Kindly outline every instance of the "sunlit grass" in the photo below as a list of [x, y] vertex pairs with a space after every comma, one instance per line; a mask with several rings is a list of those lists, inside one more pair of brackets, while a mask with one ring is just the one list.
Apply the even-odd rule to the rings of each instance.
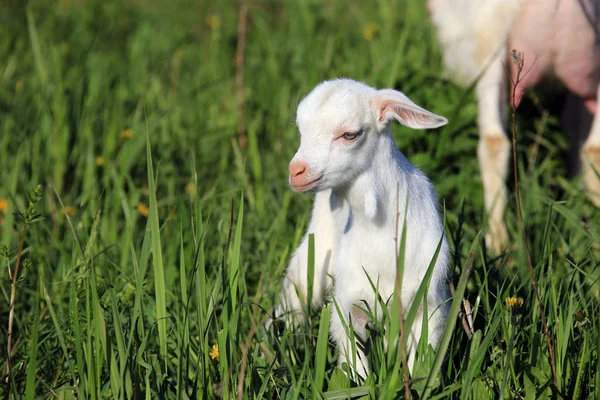
[[[500, 256], [487, 253], [479, 232], [486, 226], [477, 161], [476, 107], [472, 94], [444, 80], [437, 46], [422, 3], [383, 0], [370, 4], [358, 1], [266, 1], [250, 4], [244, 75], [247, 144], [238, 142], [234, 60], [238, 19], [236, 2], [91, 2], [16, 2], [0, 9], [0, 227], [2, 251], [0, 275], [0, 362], [5, 375], [11, 290], [16, 293], [10, 376], [0, 384], [0, 391], [6, 398], [267, 398], [403, 398], [405, 386], [400, 347], [385, 348], [385, 335], [397, 335], [402, 323], [391, 317], [373, 325], [368, 340], [373, 373], [363, 382], [353, 382], [337, 366], [337, 355], [327, 333], [335, 304], [308, 313], [307, 323], [295, 329], [277, 322], [264, 329], [282, 283], [287, 262], [306, 229], [312, 197], [292, 194], [287, 184], [287, 165], [299, 143], [293, 117], [300, 98], [322, 79], [347, 76], [381, 87], [396, 87], [427, 108], [450, 119], [450, 124], [436, 133], [393, 127], [398, 147], [435, 182], [444, 212], [448, 238], [453, 251], [452, 274], [455, 291], [450, 322], [436, 354], [424, 346], [409, 382], [411, 395], [420, 398], [595, 398], [600, 390], [600, 286], [598, 212], [566, 175], [567, 136], [559, 129], [557, 114], [543, 120], [538, 110], [525, 104], [519, 114], [519, 160], [525, 224], [556, 361], [558, 385], [554, 388], [538, 305], [533, 294], [513, 196], [506, 217], [513, 246]], [[15, 212], [26, 212], [31, 194], [39, 183], [43, 191], [36, 208], [43, 218], [27, 228]], [[472, 332], [467, 333], [461, 317], [464, 296], [474, 308]], [[25, 264], [14, 287], [9, 275], [20, 256]], [[416, 317], [416, 307], [403, 307], [405, 330]], [[541, 149], [533, 156], [531, 144], [538, 141]], [[397, 305], [391, 304], [389, 315], [397, 315]]]

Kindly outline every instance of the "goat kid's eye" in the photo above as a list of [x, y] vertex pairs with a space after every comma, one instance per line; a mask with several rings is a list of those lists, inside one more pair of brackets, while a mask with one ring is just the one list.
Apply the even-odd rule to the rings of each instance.
[[342, 135], [342, 138], [348, 141], [352, 141], [358, 138], [361, 134], [360, 130], [359, 132], [347, 132]]

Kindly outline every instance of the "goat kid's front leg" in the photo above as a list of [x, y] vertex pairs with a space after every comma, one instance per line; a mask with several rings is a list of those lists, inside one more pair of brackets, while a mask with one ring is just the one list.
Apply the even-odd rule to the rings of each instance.
[[[350, 316], [350, 313], [344, 312], [345, 308], [343, 304], [339, 304], [340, 313], [336, 309], [336, 299], [332, 303], [332, 311], [330, 329], [331, 337], [336, 344], [337, 349], [339, 350], [338, 365], [340, 368], [346, 362], [350, 370], [350, 377], [356, 381], [358, 376], [365, 380], [370, 372], [367, 357], [358, 344], [357, 338], [366, 339], [366, 328], [367, 318], [365, 313], [358, 307], [352, 305], [352, 315], [350, 319], [345, 317], [343, 322], [339, 313]], [[346, 326], [349, 331], [353, 332], [346, 332]], [[354, 338], [350, 337], [353, 333]]]
[[600, 87], [599, 85], [596, 99], [592, 100], [595, 104], [589, 108], [593, 108], [595, 112], [590, 133], [583, 147], [581, 154], [581, 161], [583, 172], [583, 178], [590, 200], [598, 207], [600, 207], [600, 180], [597, 174], [600, 174], [600, 113], [597, 106], [597, 102], [600, 97]]
[[311, 304], [312, 309], [321, 307], [325, 297], [332, 287], [331, 270], [333, 261], [336, 236], [334, 230], [334, 218], [330, 202], [330, 191], [316, 193], [313, 210], [309, 227], [301, 243], [291, 258], [278, 304], [275, 311], [275, 317], [283, 317], [287, 323], [296, 326], [304, 322], [305, 318], [304, 308], [308, 299], [308, 257], [309, 235], [314, 234], [315, 253], [314, 266], [314, 276]]
[[[418, 311], [408, 331], [405, 331], [408, 369], [411, 374], [415, 369], [415, 363], [419, 342], [423, 339], [436, 350], [447, 322], [451, 296], [448, 289], [447, 278], [447, 270], [444, 269], [448, 262], [449, 250], [445, 242], [440, 250], [433, 274], [430, 279], [426, 299], [415, 297], [423, 280], [424, 273], [405, 273], [402, 285], [401, 298], [404, 311], [403, 317], [406, 318], [410, 309], [417, 303]], [[430, 241], [430, 246], [419, 246], [412, 250], [416, 252], [422, 251], [428, 254], [433, 254], [435, 250]], [[427, 331], [423, 333], [423, 319], [427, 317]], [[425, 259], [420, 270], [425, 271], [428, 261]], [[389, 308], [390, 316], [394, 317], [391, 308]], [[425, 354], [420, 354], [419, 359], [423, 358]], [[428, 314], [424, 317], [425, 308]], [[438, 265], [445, 266], [438, 269]]]
[[480, 136], [477, 152], [484, 192], [485, 209], [489, 215], [489, 232], [486, 236], [487, 246], [498, 253], [507, 247], [508, 241], [508, 235], [504, 221], [504, 213], [506, 205], [507, 193], [505, 182], [508, 170], [508, 165], [510, 157], [510, 143], [505, 133], [504, 126], [504, 118], [506, 103], [506, 93], [502, 57], [498, 56], [498, 60], [494, 60], [478, 82], [476, 90], [478, 102], [478, 121]]

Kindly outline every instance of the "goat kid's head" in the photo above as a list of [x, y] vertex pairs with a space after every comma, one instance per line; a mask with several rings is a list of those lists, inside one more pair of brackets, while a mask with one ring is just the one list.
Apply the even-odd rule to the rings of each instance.
[[357, 176], [368, 168], [379, 148], [377, 144], [381, 136], [387, 132], [390, 121], [395, 120], [406, 126], [417, 129], [435, 128], [446, 124], [447, 120], [418, 106], [402, 93], [391, 89], [376, 90], [362, 83], [347, 79], [322, 82], [301, 101], [297, 113], [297, 124], [301, 137], [301, 145], [289, 165], [289, 181], [295, 191], [301, 192], [340, 188], [354, 181]]

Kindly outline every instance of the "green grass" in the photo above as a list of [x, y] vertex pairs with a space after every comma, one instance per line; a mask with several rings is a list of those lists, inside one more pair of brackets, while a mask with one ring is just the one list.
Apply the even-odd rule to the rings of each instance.
[[[460, 320], [452, 318], [437, 355], [424, 346], [409, 387], [414, 397], [477, 399], [498, 398], [597, 398], [600, 392], [599, 213], [566, 175], [567, 136], [561, 130], [554, 110], [546, 120], [537, 108], [524, 103], [519, 112], [519, 162], [525, 224], [556, 363], [557, 387], [553, 385], [546, 339], [532, 285], [512, 192], [506, 218], [513, 246], [499, 258], [487, 252], [478, 233], [487, 226], [477, 162], [476, 106], [473, 95], [443, 79], [439, 49], [422, 3], [410, 1], [250, 1], [244, 69], [246, 143], [239, 142], [234, 58], [237, 40], [238, 2], [200, 1], [37, 1], [7, 1], [0, 6], [0, 197], [8, 206], [0, 215], [2, 253], [0, 275], [0, 360], [5, 373], [12, 272], [18, 263], [10, 376], [0, 386], [4, 398], [267, 398], [403, 398], [405, 390], [399, 345], [384, 349], [384, 331], [399, 332], [399, 321], [389, 318], [374, 326], [368, 339], [373, 372], [365, 382], [351, 382], [337, 366], [337, 354], [326, 333], [335, 305], [311, 313], [307, 323], [295, 330], [278, 322], [267, 332], [263, 327], [280, 289], [287, 263], [307, 225], [312, 196], [292, 194], [287, 183], [287, 164], [300, 144], [293, 118], [298, 101], [323, 79], [346, 76], [380, 87], [396, 87], [427, 108], [450, 119], [449, 126], [431, 132], [392, 128], [400, 149], [433, 180], [444, 208], [447, 231], [453, 254], [452, 272], [456, 292], [451, 313], [459, 314], [461, 294], [476, 307], [474, 334], [469, 340]], [[511, 312], [504, 299], [515, 296], [525, 301]], [[37, 185], [41, 185], [41, 201], [30, 198]], [[416, 310], [403, 309], [409, 326]], [[540, 151], [533, 157], [536, 135], [540, 140]], [[218, 360], [208, 353], [217, 344]]]

